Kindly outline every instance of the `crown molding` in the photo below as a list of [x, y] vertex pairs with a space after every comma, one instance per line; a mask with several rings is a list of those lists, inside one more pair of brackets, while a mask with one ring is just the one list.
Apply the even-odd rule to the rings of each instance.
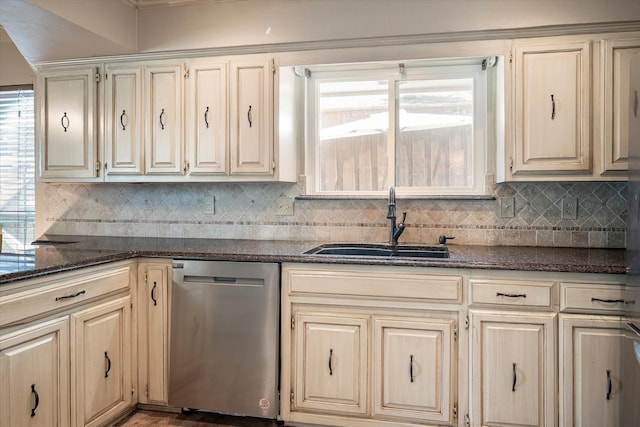
[[123, 3], [131, 7], [139, 10], [141, 9], [160, 8], [167, 7], [186, 6], [215, 2], [219, 3], [224, 2], [245, 1], [243, 0], [119, 0]]

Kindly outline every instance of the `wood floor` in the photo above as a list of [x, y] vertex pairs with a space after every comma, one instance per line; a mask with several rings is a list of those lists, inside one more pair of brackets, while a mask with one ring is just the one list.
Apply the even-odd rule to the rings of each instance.
[[277, 421], [258, 418], [229, 416], [202, 412], [196, 412], [187, 414], [159, 412], [143, 410], [138, 410], [116, 424], [114, 427], [134, 427], [167, 426], [196, 427], [279, 427], [283, 425], [282, 423]]

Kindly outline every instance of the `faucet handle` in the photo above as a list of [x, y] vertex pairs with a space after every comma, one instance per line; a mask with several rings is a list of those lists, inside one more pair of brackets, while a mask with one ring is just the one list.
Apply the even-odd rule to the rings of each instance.
[[438, 239], [438, 243], [442, 245], [445, 245], [448, 239], [449, 240], [455, 239], [455, 237], [448, 237], [444, 235], [440, 235]]
[[405, 227], [403, 226], [405, 226], [404, 222], [405, 224], [406, 215], [407, 217], [407, 212], [403, 212], [402, 215], [402, 216], [399, 226]]

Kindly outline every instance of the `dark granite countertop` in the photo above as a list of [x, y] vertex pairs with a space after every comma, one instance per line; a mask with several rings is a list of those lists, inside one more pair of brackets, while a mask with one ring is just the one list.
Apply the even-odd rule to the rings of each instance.
[[511, 270], [626, 274], [625, 249], [596, 249], [501, 246], [473, 246], [449, 245], [450, 258], [443, 259], [396, 258], [308, 255], [303, 253], [322, 242], [203, 239], [147, 238], [63, 236], [43, 236], [50, 243], [36, 246], [22, 254], [0, 254], [0, 284], [98, 264], [138, 257], [152, 257], [238, 261], [346, 264], [387, 265]]

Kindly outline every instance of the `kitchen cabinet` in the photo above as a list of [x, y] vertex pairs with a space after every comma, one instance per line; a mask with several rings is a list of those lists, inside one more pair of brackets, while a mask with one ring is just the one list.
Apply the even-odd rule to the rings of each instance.
[[139, 361], [138, 366], [138, 381], [140, 393], [140, 402], [142, 403], [167, 406], [168, 402], [168, 354], [169, 320], [168, 316], [171, 275], [171, 264], [167, 261], [162, 262], [142, 261], [138, 267], [138, 299], [139, 303], [138, 330], [139, 343], [138, 352]]
[[630, 118], [638, 115], [638, 88], [631, 87], [630, 61], [632, 57], [640, 52], [640, 36], [634, 39], [602, 40], [601, 48], [603, 84], [603, 104], [602, 108], [603, 134], [602, 138], [603, 154], [600, 167], [602, 176], [620, 174], [626, 174], [628, 170], [629, 132]]
[[131, 307], [134, 301], [130, 294], [130, 285], [136, 281], [132, 268], [135, 262], [127, 261], [85, 268], [7, 284], [0, 289], [0, 388], [3, 398], [0, 404], [0, 425], [49, 426], [104, 425], [125, 413], [137, 402], [137, 393], [133, 385], [133, 373], [137, 368], [133, 361], [134, 343], [131, 330], [133, 322]]
[[579, 175], [591, 176], [592, 163], [591, 113], [592, 109], [591, 77], [591, 41], [556, 42], [550, 41], [546, 44], [532, 44], [526, 41], [516, 41], [512, 53], [513, 62], [514, 114], [513, 120], [514, 136], [513, 152], [510, 164], [512, 177], [527, 179], [535, 178], [548, 180]]
[[143, 174], [144, 132], [143, 100], [142, 96], [143, 86], [142, 67], [119, 65], [107, 65], [105, 71], [105, 158], [104, 167], [106, 181], [115, 176], [138, 176]]
[[294, 356], [296, 360], [294, 395], [294, 404], [297, 409], [306, 410], [327, 411], [333, 413], [350, 413], [363, 414], [367, 411], [368, 333], [368, 316], [333, 316], [309, 313], [302, 311], [296, 314], [294, 318], [297, 327], [296, 332]]
[[37, 178], [44, 181], [97, 181], [101, 179], [100, 172], [98, 141], [98, 82], [100, 78], [100, 67], [92, 64], [82, 67], [71, 67], [44, 69], [39, 71], [37, 79], [36, 96], [37, 96], [36, 131], [38, 147], [37, 152]]
[[65, 316], [33, 325], [4, 336], [0, 332], [0, 396], [0, 427], [25, 426], [47, 426], [64, 427], [69, 426], [70, 419], [69, 410], [69, 366], [67, 362], [69, 358], [69, 322]]
[[71, 402], [71, 411], [75, 421], [74, 426], [98, 426], [122, 413], [133, 404], [132, 395], [133, 391], [131, 375], [131, 303], [130, 296], [121, 298], [71, 314], [71, 381], [72, 385]]
[[457, 376], [459, 305], [462, 299], [462, 278], [454, 274], [427, 273], [428, 269], [393, 267], [347, 266], [296, 264], [283, 266], [282, 283], [282, 390], [288, 390], [290, 399], [281, 401], [281, 416], [287, 422], [326, 425], [368, 426], [375, 425], [411, 426], [428, 424], [453, 425], [457, 424], [458, 396]]
[[145, 175], [182, 175], [186, 170], [184, 159], [183, 118], [183, 65], [151, 65], [144, 67], [145, 79], [145, 98], [144, 102], [146, 115], [145, 120]]

